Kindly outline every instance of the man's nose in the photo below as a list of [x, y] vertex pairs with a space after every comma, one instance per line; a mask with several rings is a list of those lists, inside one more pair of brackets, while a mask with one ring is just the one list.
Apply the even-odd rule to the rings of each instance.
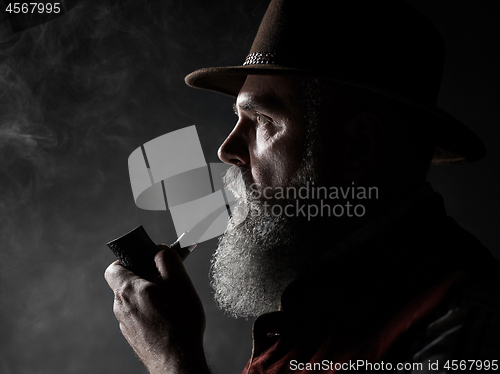
[[221, 161], [227, 164], [242, 166], [250, 166], [250, 158], [249, 147], [251, 139], [251, 134], [249, 134], [241, 120], [240, 120], [219, 148], [218, 152], [218, 156]]

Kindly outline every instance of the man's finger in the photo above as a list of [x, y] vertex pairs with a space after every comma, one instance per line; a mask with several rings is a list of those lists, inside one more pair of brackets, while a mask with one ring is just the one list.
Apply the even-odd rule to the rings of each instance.
[[110, 264], [105, 271], [104, 276], [110, 288], [114, 290], [118, 288], [125, 280], [133, 278], [138, 276], [134, 273], [122, 266], [118, 260], [117, 260]]
[[186, 272], [183, 264], [179, 256], [176, 251], [163, 244], [157, 246], [162, 249], [156, 254], [155, 259], [156, 266], [159, 272], [162, 279], [173, 278], [179, 276], [186, 276]]

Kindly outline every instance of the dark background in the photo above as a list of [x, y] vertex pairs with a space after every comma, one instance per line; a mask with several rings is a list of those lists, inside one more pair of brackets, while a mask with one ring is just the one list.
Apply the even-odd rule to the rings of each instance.
[[[108, 0], [96, 2], [80, 1], [66, 14], [45, 24], [14, 33], [5, 16], [0, 30], [0, 374], [146, 373], [119, 332], [112, 310], [113, 295], [103, 278], [104, 269], [115, 259], [104, 243], [142, 223], [156, 242], [172, 242], [176, 237], [168, 212], [142, 211], [135, 207], [129, 182], [127, 160], [129, 154], [144, 142], [179, 128], [196, 124], [207, 162], [217, 162], [216, 150], [235, 122], [231, 98], [188, 88], [182, 80], [186, 74], [200, 67], [239, 64], [243, 62], [268, 2], [227, 0], [129, 1]], [[439, 106], [466, 123], [482, 138], [488, 149], [488, 157], [474, 164], [431, 168], [430, 179], [434, 187], [444, 195], [449, 214], [476, 236], [499, 258], [500, 229], [499, 125], [500, 1], [412, 0], [413, 4], [431, 19], [443, 34], [448, 50]], [[216, 245], [215, 239], [200, 245], [185, 263], [204, 303], [207, 319], [205, 346], [209, 361], [219, 373], [240, 373], [251, 352], [251, 321], [230, 319], [218, 311], [211, 298], [208, 276], [211, 255]]]

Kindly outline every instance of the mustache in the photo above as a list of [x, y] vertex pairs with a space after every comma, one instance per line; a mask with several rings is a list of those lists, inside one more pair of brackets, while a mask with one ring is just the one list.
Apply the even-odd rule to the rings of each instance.
[[228, 190], [234, 194], [237, 199], [247, 200], [251, 194], [252, 188], [255, 188], [255, 183], [250, 169], [245, 167], [240, 167], [233, 164], [226, 172], [223, 178], [224, 185]]

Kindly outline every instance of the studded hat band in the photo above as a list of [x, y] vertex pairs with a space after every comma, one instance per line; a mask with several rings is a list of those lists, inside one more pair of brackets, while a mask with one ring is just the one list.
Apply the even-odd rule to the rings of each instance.
[[275, 64], [275, 54], [273, 53], [255, 52], [248, 55], [243, 65], [265, 64]]

